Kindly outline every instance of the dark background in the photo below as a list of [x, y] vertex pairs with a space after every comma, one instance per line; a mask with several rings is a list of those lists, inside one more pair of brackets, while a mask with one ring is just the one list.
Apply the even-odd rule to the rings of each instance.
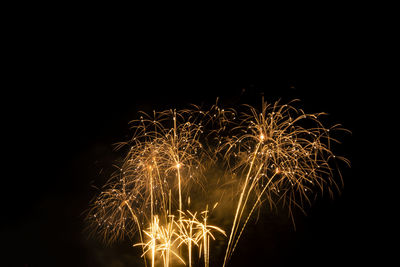
[[297, 232], [285, 216], [270, 216], [249, 227], [231, 261], [230, 266], [289, 266], [300, 264], [306, 266], [330, 266], [355, 265], [376, 260], [375, 228], [380, 215], [374, 196], [375, 184], [366, 152], [367, 132], [371, 131], [366, 122], [375, 118], [373, 105], [386, 95], [378, 90], [371, 91], [369, 82], [372, 78], [367, 71], [370, 58], [365, 56], [360, 32], [336, 31], [333, 24], [309, 34], [296, 29], [272, 36], [268, 30], [233, 32], [230, 38], [217, 34], [203, 35], [191, 34], [192, 30], [171, 32], [159, 25], [152, 30], [128, 34], [106, 27], [93, 28], [81, 26], [70, 29], [68, 25], [61, 24], [54, 28], [44, 21], [45, 30], [35, 31], [28, 25], [21, 30], [22, 39], [15, 44], [9, 68], [11, 75], [10, 94], [2, 98], [5, 109], [3, 114], [8, 127], [4, 129], [9, 138], [3, 140], [9, 162], [5, 167], [7, 175], [3, 180], [2, 223], [1, 233], [6, 263], [18, 266], [135, 266], [138, 254], [126, 244], [108, 247], [86, 236], [84, 232], [84, 211], [97, 192], [91, 185], [101, 186], [113, 169], [112, 164], [121, 156], [113, 150], [112, 144], [125, 139], [129, 133], [128, 122], [136, 117], [139, 110], [147, 111], [186, 107], [190, 104], [213, 104], [218, 96], [221, 103], [230, 106], [245, 103], [259, 105], [262, 92], [266, 101], [301, 99], [300, 106], [307, 112], [326, 112], [330, 114], [326, 121], [329, 126], [337, 122], [352, 131], [352, 135], [344, 135], [338, 152], [351, 160], [352, 168], [342, 168], [345, 184], [341, 195], [332, 200], [320, 199], [308, 212], [308, 217], [299, 213], [296, 218]]

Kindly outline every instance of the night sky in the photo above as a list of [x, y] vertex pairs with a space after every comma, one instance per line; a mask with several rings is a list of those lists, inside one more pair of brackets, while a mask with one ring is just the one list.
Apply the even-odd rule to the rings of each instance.
[[[189, 103], [212, 105], [218, 96], [221, 104], [230, 107], [243, 103], [259, 105], [263, 93], [266, 101], [301, 99], [299, 105], [307, 112], [327, 112], [326, 125], [339, 123], [353, 132], [340, 137], [344, 144], [336, 146], [337, 152], [351, 160], [352, 168], [343, 167], [344, 189], [333, 201], [327, 198], [318, 199], [313, 207], [308, 208], [308, 216], [296, 212], [296, 232], [286, 214], [268, 215], [248, 227], [231, 261], [229, 266], [331, 266], [356, 265], [367, 260], [365, 254], [370, 251], [369, 240], [373, 234], [369, 227], [378, 215], [373, 215], [372, 210], [377, 210], [374, 201], [365, 204], [366, 199], [370, 199], [373, 185], [372, 175], [365, 170], [364, 125], [373, 101], [379, 101], [380, 94], [376, 93], [373, 100], [367, 92], [365, 74], [357, 72], [361, 56], [353, 52], [356, 47], [324, 46], [330, 40], [327, 36], [315, 47], [293, 49], [294, 43], [287, 43], [279, 49], [263, 47], [258, 41], [248, 39], [247, 47], [205, 43], [192, 47], [193, 39], [177, 46], [146, 43], [134, 48], [123, 42], [125, 38], [115, 38], [113, 42], [102, 35], [86, 36], [82, 33], [74, 39], [57, 36], [48, 44], [24, 51], [21, 75], [15, 76], [12, 92], [3, 102], [13, 104], [6, 114], [8, 126], [6, 130], [11, 139], [4, 140], [10, 163], [3, 167], [8, 175], [3, 178], [2, 224], [1, 233], [5, 256], [0, 260], [16, 266], [140, 266], [137, 251], [129, 247], [129, 242], [108, 247], [84, 234], [84, 212], [97, 192], [93, 187], [102, 185], [114, 169], [112, 165], [121, 155], [113, 150], [113, 143], [125, 140], [129, 135], [128, 122], [136, 118], [139, 110], [147, 111], [189, 107]], [[250, 42], [257, 43], [257, 47], [251, 47]]]

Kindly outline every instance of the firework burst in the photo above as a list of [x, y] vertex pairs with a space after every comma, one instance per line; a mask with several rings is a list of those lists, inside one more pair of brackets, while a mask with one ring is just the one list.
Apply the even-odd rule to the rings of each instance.
[[[239, 199], [234, 217], [224, 261], [224, 266], [232, 254], [246, 225], [254, 211], [262, 202], [267, 201], [272, 208], [281, 201], [288, 209], [289, 213], [292, 217], [292, 207], [295, 206], [301, 209], [305, 203], [310, 203], [309, 195], [316, 189], [323, 193], [325, 187], [332, 195], [332, 188], [340, 189], [334, 178], [334, 173], [337, 168], [332, 168], [330, 162], [336, 160], [341, 160], [349, 164], [348, 160], [334, 155], [331, 150], [331, 142], [339, 142], [331, 136], [331, 131], [346, 130], [337, 125], [325, 129], [319, 119], [324, 113], [307, 114], [289, 104], [281, 105], [276, 101], [274, 104], [263, 103], [261, 113], [253, 107], [247, 106], [248, 111], [241, 114], [238, 122], [229, 121], [232, 135], [221, 142], [219, 149], [223, 154], [225, 162], [229, 163], [228, 167], [242, 178], [238, 185]], [[340, 172], [337, 173], [342, 181]], [[250, 210], [245, 209], [250, 206]]]
[[122, 164], [93, 203], [88, 215], [92, 231], [100, 234], [106, 242], [110, 243], [139, 233], [140, 241], [136, 246], [142, 247], [142, 256], [147, 266], [146, 257], [150, 258], [152, 267], [160, 258], [163, 266], [170, 266], [172, 257], [191, 267], [193, 263], [193, 249], [197, 250], [199, 257], [203, 257], [204, 266], [209, 267], [210, 241], [215, 239], [214, 232], [225, 236], [225, 231], [217, 226], [209, 224], [209, 212], [207, 202], [205, 211], [190, 211], [190, 201], [200, 201], [194, 192], [198, 187], [204, 193], [209, 194], [218, 189], [203, 186], [212, 182], [205, 176], [206, 170], [219, 168], [228, 179], [236, 200], [234, 211], [229, 217], [232, 225], [228, 235], [223, 266], [227, 265], [250, 219], [256, 210], [266, 203], [273, 209], [279, 203], [288, 208], [289, 214], [293, 215], [293, 207], [301, 208], [311, 202], [310, 196], [327, 191], [331, 194], [340, 188], [342, 178], [336, 164], [338, 160], [349, 164], [348, 160], [333, 153], [330, 145], [338, 142], [331, 134], [336, 131], [347, 131], [337, 124], [326, 129], [320, 121], [324, 113], [307, 114], [300, 109], [296, 109], [291, 103], [282, 105], [278, 102], [271, 104], [263, 102], [260, 112], [252, 106], [244, 106], [247, 111], [239, 113], [232, 109], [220, 109], [216, 104], [206, 112], [195, 106], [191, 110], [154, 112], [150, 115], [141, 112], [140, 119], [131, 122], [133, 135], [129, 141], [116, 144], [118, 149], [126, 149], [126, 155]]

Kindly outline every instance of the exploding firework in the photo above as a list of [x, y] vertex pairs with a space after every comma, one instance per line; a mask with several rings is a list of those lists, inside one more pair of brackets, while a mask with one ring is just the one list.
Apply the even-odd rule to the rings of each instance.
[[[308, 114], [296, 108], [291, 103], [282, 105], [277, 102], [269, 105], [263, 101], [261, 111], [251, 106], [243, 107], [248, 111], [238, 112], [232, 109], [220, 109], [216, 104], [206, 112], [197, 107], [189, 110], [154, 112], [150, 115], [141, 112], [140, 119], [131, 122], [133, 135], [130, 140], [117, 144], [117, 149], [126, 149], [126, 155], [121, 166], [104, 187], [104, 191], [94, 200], [88, 214], [92, 233], [99, 233], [105, 242], [111, 243], [127, 237], [132, 238], [136, 232], [141, 240], [134, 246], [141, 246], [145, 266], [149, 258], [152, 267], [156, 265], [171, 266], [172, 261], [192, 266], [194, 251], [202, 258], [205, 267], [209, 267], [210, 241], [215, 239], [215, 233], [225, 236], [225, 231], [219, 227], [208, 223], [210, 214], [207, 202], [205, 210], [194, 211], [190, 209], [191, 202], [203, 203], [195, 192], [199, 189], [207, 195], [212, 194], [218, 187], [211, 188], [204, 185], [212, 184], [211, 177], [206, 175], [208, 169], [220, 169], [233, 192], [225, 197], [234, 196], [235, 209], [228, 217], [232, 225], [228, 234], [223, 266], [227, 265], [252, 215], [265, 203], [272, 208], [279, 204], [286, 206], [291, 216], [293, 207], [301, 208], [305, 205], [311, 203], [310, 196], [327, 191], [331, 194], [341, 186], [342, 177], [335, 163], [339, 160], [349, 164], [348, 160], [333, 153], [330, 146], [338, 141], [331, 136], [333, 131], [347, 131], [338, 124], [325, 129], [319, 118], [325, 113]], [[216, 203], [212, 210], [216, 209]]]
[[[347, 159], [334, 155], [331, 150], [331, 144], [338, 141], [330, 136], [332, 131], [347, 131], [338, 124], [326, 129], [319, 119], [325, 113], [307, 114], [295, 108], [289, 104], [279, 105], [279, 101], [271, 105], [264, 103], [260, 113], [253, 107], [247, 106], [248, 111], [241, 114], [239, 120], [229, 122], [232, 135], [220, 143], [220, 150], [229, 167], [242, 178], [238, 184], [237, 191], [240, 195], [234, 217], [224, 261], [224, 266], [233, 252], [245, 227], [254, 211], [264, 200], [272, 207], [281, 202], [288, 207], [289, 214], [292, 215], [292, 207], [295, 206], [301, 209], [305, 203], [310, 203], [309, 195], [315, 190], [323, 192], [325, 188], [332, 194], [332, 188], [340, 189], [334, 178], [334, 172], [339, 169], [331, 167], [330, 161], [341, 160], [349, 164]], [[341, 180], [341, 173], [337, 172]], [[251, 207], [247, 211], [246, 207]]]

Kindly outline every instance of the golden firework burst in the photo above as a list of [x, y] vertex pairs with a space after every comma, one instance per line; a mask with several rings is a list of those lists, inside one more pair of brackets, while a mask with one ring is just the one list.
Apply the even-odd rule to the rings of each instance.
[[[261, 112], [251, 106], [244, 106], [245, 111], [238, 112], [233, 109], [222, 109], [215, 105], [205, 112], [195, 105], [192, 109], [178, 111], [168, 110], [151, 114], [141, 113], [139, 119], [131, 122], [132, 136], [128, 141], [117, 144], [116, 149], [125, 149], [126, 155], [121, 165], [105, 186], [105, 188], [93, 202], [88, 214], [92, 231], [100, 234], [105, 241], [110, 243], [138, 233], [141, 241], [134, 246], [141, 246], [144, 262], [147, 266], [146, 256], [150, 255], [151, 267], [155, 266], [157, 260], [161, 260], [163, 266], [170, 266], [172, 257], [180, 262], [192, 266], [194, 248], [203, 259], [204, 266], [209, 267], [210, 241], [215, 239], [214, 231], [225, 236], [225, 231], [216, 225], [209, 224], [210, 214], [207, 203], [205, 210], [190, 211], [190, 202], [204, 202], [193, 191], [199, 187], [207, 195], [219, 189], [203, 186], [210, 183], [212, 178], [204, 176], [208, 169], [219, 169], [231, 180], [230, 184], [234, 191], [235, 208], [232, 214], [228, 215], [232, 225], [228, 236], [223, 265], [227, 265], [249, 221], [256, 209], [267, 203], [272, 208], [280, 203], [287, 207], [291, 216], [294, 207], [302, 208], [305, 204], [311, 203], [310, 196], [327, 191], [331, 194], [340, 188], [342, 178], [335, 162], [340, 161], [350, 164], [347, 159], [334, 154], [331, 149], [332, 143], [339, 143], [333, 136], [332, 132], [347, 131], [338, 125], [326, 128], [320, 120], [324, 113], [306, 113], [294, 107], [293, 102], [282, 105], [278, 102], [270, 104], [263, 102]], [[185, 256], [181, 253], [182, 247], [186, 247]]]

